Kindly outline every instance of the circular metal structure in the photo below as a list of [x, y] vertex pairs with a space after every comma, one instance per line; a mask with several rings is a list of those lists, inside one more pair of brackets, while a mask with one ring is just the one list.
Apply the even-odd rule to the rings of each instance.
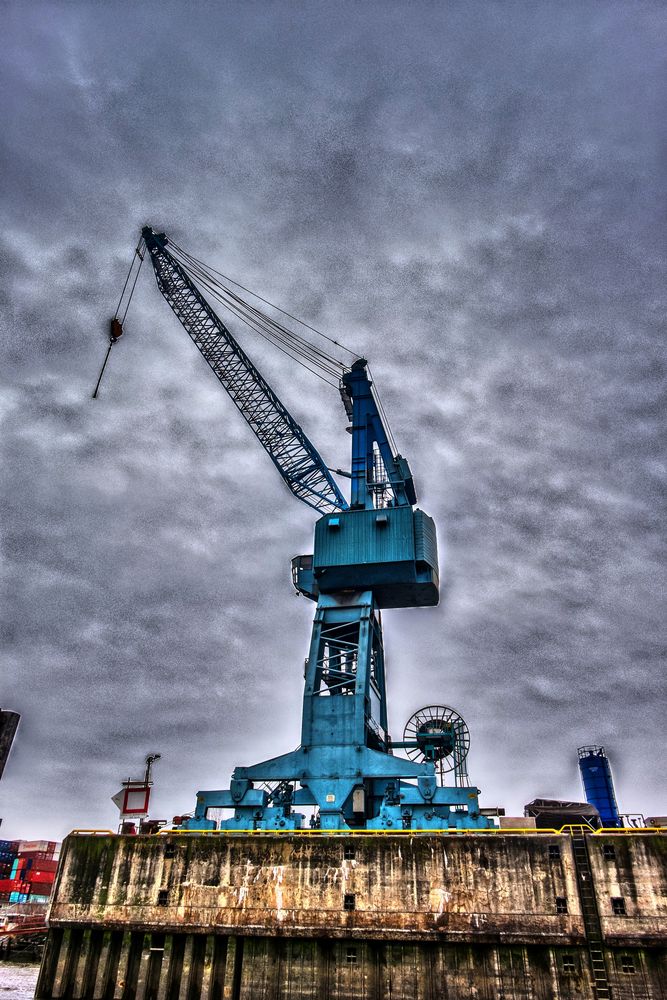
[[444, 784], [445, 775], [454, 772], [456, 786], [468, 785], [466, 762], [470, 744], [470, 734], [464, 719], [456, 710], [447, 706], [434, 705], [421, 708], [412, 715], [405, 726], [403, 742], [413, 744], [405, 748], [409, 759], [420, 762], [433, 761], [436, 766], [436, 772], [440, 785]]

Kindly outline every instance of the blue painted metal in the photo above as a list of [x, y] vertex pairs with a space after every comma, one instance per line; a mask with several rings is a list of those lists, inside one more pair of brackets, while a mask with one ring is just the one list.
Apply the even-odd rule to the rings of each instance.
[[383, 608], [429, 606], [437, 605], [439, 598], [439, 572], [435, 523], [423, 511], [406, 506], [345, 511], [334, 517], [327, 515], [319, 519], [316, 525], [312, 577], [319, 593], [332, 593], [352, 589], [371, 589], [379, 606]]
[[207, 815], [212, 808], [234, 811], [218, 825], [225, 829], [298, 829], [305, 821], [298, 807], [317, 807], [317, 824], [324, 829], [401, 829], [484, 828], [493, 824], [479, 813], [478, 788], [437, 785], [434, 760], [414, 761], [394, 756], [387, 728], [387, 701], [380, 608], [432, 606], [438, 604], [439, 582], [436, 530], [432, 520], [417, 508], [413, 478], [407, 461], [394, 450], [363, 358], [342, 376], [341, 395], [352, 426], [351, 501], [349, 507], [314, 448], [215, 314], [183, 268], [166, 249], [167, 238], [147, 227], [142, 231], [157, 276], [158, 287], [270, 455], [295, 496], [324, 513], [315, 526], [314, 555], [297, 557], [291, 566], [296, 589], [317, 603], [305, 676], [300, 747], [293, 752], [234, 771], [229, 789], [198, 792], [194, 816], [183, 824], [190, 829], [214, 829], [217, 823]]
[[[381, 506], [411, 506], [417, 502], [412, 475], [407, 460], [392, 451], [389, 439], [367, 371], [367, 362], [360, 358], [343, 377], [342, 393], [351, 401], [352, 434], [351, 491], [351, 509], [371, 509]], [[378, 504], [378, 499], [385, 496], [387, 503]]]
[[598, 809], [603, 827], [618, 827], [622, 826], [616, 798], [609, 760], [602, 746], [591, 745], [578, 748], [579, 765], [586, 801]]
[[[388, 731], [383, 641], [379, 608], [371, 590], [321, 595], [318, 600], [306, 668], [300, 748], [292, 752], [248, 767], [236, 767], [229, 791], [198, 791], [195, 815], [185, 823], [190, 830], [212, 828], [215, 824], [206, 817], [210, 808], [234, 808], [234, 816], [219, 824], [224, 830], [293, 828], [304, 821], [298, 806], [318, 806], [321, 829], [412, 829], [485, 828], [493, 824], [479, 813], [478, 788], [438, 787], [434, 761], [415, 762], [394, 756]], [[255, 784], [261, 782], [288, 782], [296, 787], [287, 813], [267, 804]]]

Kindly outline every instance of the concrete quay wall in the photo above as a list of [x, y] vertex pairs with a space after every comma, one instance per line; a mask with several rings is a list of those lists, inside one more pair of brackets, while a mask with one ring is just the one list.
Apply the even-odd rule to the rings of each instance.
[[[36, 997], [116, 998], [124, 1000], [299, 1000], [330, 997], [334, 1000], [435, 1000], [439, 998], [592, 998], [598, 996], [591, 964], [591, 922], [582, 909], [581, 883], [569, 835], [473, 834], [458, 835], [264, 835], [202, 836], [172, 834], [153, 837], [71, 836], [65, 842], [50, 914], [50, 934]], [[664, 942], [667, 930], [667, 837], [660, 834], [614, 834], [586, 837], [608, 982], [614, 1000], [667, 997]]]

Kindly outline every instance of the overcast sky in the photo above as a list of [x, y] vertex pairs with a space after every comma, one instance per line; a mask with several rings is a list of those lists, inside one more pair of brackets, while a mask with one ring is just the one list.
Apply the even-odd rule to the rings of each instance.
[[[2, 418], [3, 652], [0, 704], [23, 715], [0, 791], [3, 837], [61, 837], [74, 827], [115, 827], [118, 780], [140, 773], [146, 752], [157, 751], [154, 815], [166, 818], [193, 808], [196, 789], [227, 787], [231, 770], [294, 748], [299, 739], [302, 675], [314, 606], [291, 591], [289, 558], [311, 550], [314, 514], [295, 501], [162, 299], [145, 264], [122, 341], [115, 347], [99, 401], [91, 399], [109, 324], [142, 223], [166, 230], [180, 245], [369, 357], [399, 447], [413, 466], [421, 506], [437, 520], [445, 589], [439, 608], [385, 613], [391, 732], [397, 739], [414, 709], [438, 702], [460, 710], [472, 731], [469, 771], [484, 804], [518, 814], [535, 795], [581, 798], [575, 751], [582, 743], [602, 742], [611, 756], [622, 810], [667, 814], [664, 786], [664, 413], [666, 25], [665, 5], [617, 3], [25, 3], [2, 3]], [[349, 466], [344, 414], [338, 394], [229, 323], [330, 465]]]

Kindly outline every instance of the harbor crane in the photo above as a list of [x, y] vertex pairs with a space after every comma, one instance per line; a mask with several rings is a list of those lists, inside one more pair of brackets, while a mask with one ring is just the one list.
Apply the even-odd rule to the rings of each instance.
[[[401, 742], [392, 742], [388, 731], [384, 649], [381, 616], [382, 609], [432, 607], [440, 600], [436, 530], [433, 520], [419, 508], [409, 462], [397, 452], [365, 359], [357, 357], [346, 367], [322, 349], [297, 338], [241, 296], [229, 281], [147, 225], [137, 249], [138, 269], [147, 253], [162, 295], [238, 409], [295, 497], [317, 511], [313, 553], [292, 560], [292, 579], [297, 591], [317, 604], [305, 672], [300, 745], [296, 750], [255, 764], [235, 768], [228, 788], [198, 791], [193, 816], [184, 819], [183, 827], [193, 830], [286, 830], [303, 828], [306, 821], [299, 808], [311, 807], [311, 823], [327, 830], [485, 828], [492, 822], [479, 812], [478, 789], [466, 783], [447, 787], [437, 781], [439, 761], [455, 751], [461, 725], [433, 712]], [[228, 309], [339, 388], [351, 434], [350, 495], [347, 501], [323, 458], [210, 305], [201, 288], [221, 300]], [[109, 351], [122, 334], [124, 292], [111, 328]], [[394, 754], [398, 748], [409, 750], [411, 760]], [[222, 809], [225, 818], [217, 821], [208, 814]]]

